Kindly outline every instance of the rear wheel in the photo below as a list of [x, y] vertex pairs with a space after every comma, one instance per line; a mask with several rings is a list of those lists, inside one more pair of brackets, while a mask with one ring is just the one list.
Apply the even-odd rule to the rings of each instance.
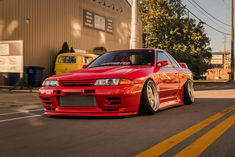
[[185, 83], [184, 87], [183, 96], [183, 100], [185, 104], [192, 104], [193, 103], [195, 98], [194, 95], [194, 90], [193, 83], [189, 80]]
[[159, 104], [159, 96], [157, 90], [153, 81], [151, 80], [147, 80], [145, 83], [144, 87], [143, 88], [140, 102], [139, 107], [139, 114], [153, 114], [158, 110]]

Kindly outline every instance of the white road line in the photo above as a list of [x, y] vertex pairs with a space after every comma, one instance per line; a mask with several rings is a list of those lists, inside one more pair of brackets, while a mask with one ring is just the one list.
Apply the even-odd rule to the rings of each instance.
[[5, 122], [17, 120], [29, 118], [42, 116], [40, 115], [31, 115], [33, 116], [28, 116], [15, 118], [8, 119], [2, 120], [0, 120], [0, 123]]
[[45, 109], [36, 109], [32, 110], [24, 110], [16, 112], [13, 112], [0, 114], [0, 116], [9, 115], [23, 113], [29, 113], [35, 111], [42, 111]]

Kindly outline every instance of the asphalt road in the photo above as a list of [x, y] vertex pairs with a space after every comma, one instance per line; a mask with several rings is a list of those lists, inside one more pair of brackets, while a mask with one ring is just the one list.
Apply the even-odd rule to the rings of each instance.
[[[180, 157], [184, 156], [189, 157], [195, 156], [208, 157], [235, 157], [235, 105], [235, 86], [228, 84], [227, 85], [212, 87], [206, 87], [201, 90], [196, 91], [196, 102], [192, 105], [182, 105], [157, 112], [154, 116], [133, 116], [118, 118], [58, 117], [50, 117], [42, 116], [43, 111], [41, 106], [37, 104], [39, 100], [35, 94], [29, 95], [26, 103], [32, 103], [31, 106], [10, 107], [11, 105], [0, 108], [0, 157], [82, 157], [128, 157], [135, 156], [144, 157], [159, 156], [164, 157], [175, 156]], [[4, 96], [4, 103], [10, 103], [16, 96], [24, 98], [18, 94], [12, 95], [8, 102], [6, 100], [7, 94], [0, 93], [0, 101], [2, 104]]]

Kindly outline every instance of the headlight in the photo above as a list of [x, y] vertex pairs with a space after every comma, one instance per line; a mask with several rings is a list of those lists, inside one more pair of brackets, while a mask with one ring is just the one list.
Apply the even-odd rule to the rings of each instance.
[[42, 86], [45, 87], [58, 87], [59, 85], [58, 81], [56, 80], [47, 80], [43, 82]]
[[94, 86], [104, 86], [119, 85], [124, 85], [133, 84], [133, 81], [128, 79], [122, 78], [110, 78], [108, 79], [97, 79], [94, 84]]

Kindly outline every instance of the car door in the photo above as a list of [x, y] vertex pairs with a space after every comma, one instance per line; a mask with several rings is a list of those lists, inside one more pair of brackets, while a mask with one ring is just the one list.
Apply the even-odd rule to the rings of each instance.
[[182, 75], [182, 69], [178, 63], [169, 53], [165, 52], [171, 61], [173, 65], [175, 70], [176, 70], [176, 76], [174, 81], [176, 82], [175, 87], [175, 89], [177, 90], [177, 94], [179, 92], [180, 84], [181, 83], [180, 78], [181, 78], [180, 75]]
[[159, 93], [160, 101], [162, 102], [171, 100], [175, 100], [177, 97], [179, 85], [179, 79], [178, 72], [175, 66], [176, 66], [175, 64], [170, 58], [166, 52], [162, 51], [158, 51], [157, 54], [157, 62], [162, 61], [168, 61], [168, 65], [160, 68], [158, 72], [157, 73], [159, 76]]

